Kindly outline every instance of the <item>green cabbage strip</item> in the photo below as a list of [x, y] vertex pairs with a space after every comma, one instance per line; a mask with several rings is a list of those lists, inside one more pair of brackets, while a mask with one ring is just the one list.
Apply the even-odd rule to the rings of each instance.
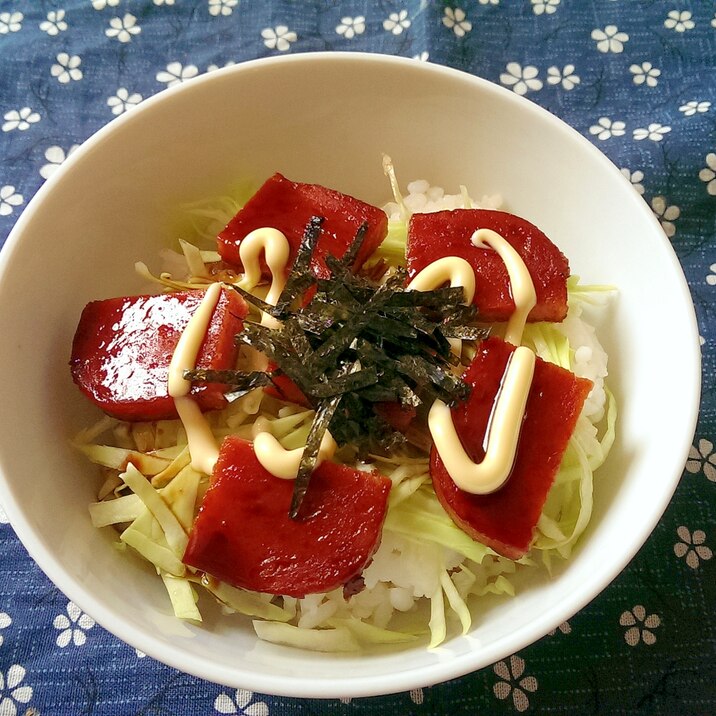
[[455, 524], [440, 505], [431, 486], [423, 484], [413, 495], [393, 506], [388, 512], [383, 528], [421, 542], [428, 542], [458, 553], [479, 564], [486, 555], [495, 555], [494, 550], [474, 540]]
[[407, 231], [407, 222], [402, 219], [390, 219], [388, 222], [388, 231], [386, 237], [376, 250], [372, 256], [373, 259], [384, 259], [390, 266], [405, 265], [406, 255]]
[[253, 625], [255, 632], [260, 639], [271, 642], [316, 651], [334, 653], [360, 651], [361, 646], [351, 630], [345, 626], [323, 629], [305, 629], [282, 622], [254, 620]]
[[244, 182], [238, 185], [225, 195], [197, 201], [185, 203], [180, 206], [177, 221], [176, 234], [196, 237], [198, 243], [204, 244], [209, 248], [214, 249], [216, 245], [216, 237], [255, 192], [256, 187], [251, 182]]

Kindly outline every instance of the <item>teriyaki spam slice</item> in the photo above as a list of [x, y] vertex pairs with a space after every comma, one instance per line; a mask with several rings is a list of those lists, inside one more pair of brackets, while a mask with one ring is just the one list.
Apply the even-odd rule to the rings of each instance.
[[235, 587], [266, 593], [302, 597], [307, 594], [327, 592], [345, 585], [362, 572], [378, 547], [391, 484], [388, 478], [376, 472], [366, 472], [328, 461], [322, 462], [313, 474], [298, 519], [290, 519], [289, 514], [294, 481], [277, 478], [263, 468], [255, 455], [253, 445], [235, 436], [228, 436], [224, 441], [207, 491], [194, 524], [184, 556], [185, 563]]
[[[168, 392], [167, 382], [170, 363], [180, 337], [203, 298], [205, 292], [198, 290], [155, 295], [146, 295], [114, 298], [91, 302], [84, 308], [74, 337], [70, 362], [72, 377], [82, 392], [108, 415], [125, 421], [150, 421], [177, 418], [174, 401]], [[223, 288], [198, 356], [197, 368], [214, 370], [234, 368], [237, 352], [234, 337], [242, 328], [248, 308], [242, 298], [234, 291]], [[214, 383], [204, 383], [193, 386], [191, 394], [202, 410], [221, 409], [227, 405], [224, 395], [227, 386]]]
[[515, 308], [511, 294], [509, 277], [503, 261], [495, 251], [478, 248], [471, 243], [472, 235], [479, 229], [490, 229], [501, 235], [520, 255], [533, 280], [537, 302], [528, 317], [528, 321], [562, 321], [567, 314], [567, 292], [566, 283], [569, 276], [569, 267], [567, 259], [542, 231], [525, 219], [502, 211], [474, 209], [457, 209], [412, 215], [408, 227], [408, 238], [406, 254], [408, 273], [410, 279], [431, 263], [446, 256], [457, 256], [466, 260], [474, 268], [476, 279], [474, 299], [481, 321], [490, 322], [508, 321]]
[[[592, 383], [560, 367], [537, 358], [513, 467], [507, 482], [494, 493], [483, 495], [472, 494], [458, 488], [448, 473], [434, 446], [431, 453], [430, 472], [437, 497], [454, 522], [469, 535], [510, 559], [518, 559], [527, 552], [532, 542], [535, 527]], [[495, 336], [479, 344], [476, 355], [462, 378], [473, 387], [469, 398], [452, 409], [453, 422], [464, 449], [474, 462], [481, 462], [485, 455], [485, 438], [496, 397], [514, 346]]]
[[[290, 245], [290, 251], [287, 272], [293, 264], [307, 224], [316, 215], [324, 218], [321, 228], [321, 235], [311, 262], [311, 270], [318, 278], [326, 278], [331, 274], [325, 263], [325, 256], [330, 254], [340, 259], [345, 254], [363, 224], [367, 224], [366, 232], [352, 267], [357, 270], [382, 242], [387, 233], [387, 216], [381, 209], [333, 189], [319, 185], [291, 181], [278, 172], [266, 181], [246, 204], [227, 225], [218, 236], [218, 250], [223, 260], [232, 265], [242, 268], [239, 250], [242, 240], [253, 230], [265, 227], [278, 228], [286, 237]], [[269, 274], [264, 265], [264, 274]]]

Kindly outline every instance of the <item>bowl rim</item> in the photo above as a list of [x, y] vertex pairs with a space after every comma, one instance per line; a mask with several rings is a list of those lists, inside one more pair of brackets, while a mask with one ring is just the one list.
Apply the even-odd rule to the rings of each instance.
[[[525, 628], [457, 659], [442, 660], [404, 672], [321, 680], [295, 676], [274, 676], [250, 671], [227, 664], [212, 664], [184, 649], [167, 654], [164, 647], [154, 636], [131, 624], [118, 622], [113, 611], [85, 591], [81, 582], [68, 576], [59, 561], [46, 551], [17, 503], [1, 469], [0, 476], [4, 507], [13, 529], [33, 560], [59, 589], [113, 635], [163, 663], [186, 673], [227, 687], [248, 688], [262, 694], [303, 698], [363, 697], [402, 692], [456, 678], [485, 667], [530, 645], [582, 609], [612, 582], [642, 547], [663, 514], [680, 480], [697, 423], [701, 386], [701, 364], [696, 317], [693, 311], [688, 317], [688, 331], [694, 336], [690, 369], [695, 379], [687, 399], [689, 419], [681, 425], [682, 448], [664, 474], [669, 479], [658, 500], [648, 505], [648, 520], [642, 514], [642, 527], [631, 543], [575, 598], [546, 610], [538, 628]], [[205, 84], [233, 74], [245, 73], [266, 67], [330, 62], [348, 65], [374, 63], [461, 80], [488, 95], [497, 96], [501, 102], [512, 102], [518, 112], [530, 114], [560, 131], [568, 142], [577, 144], [612, 173], [616, 181], [628, 182], [615, 165], [589, 140], [560, 118], [526, 98], [488, 80], [455, 68], [398, 56], [364, 52], [338, 52], [322, 51], [253, 59], [201, 75], [191, 80], [162, 90], [144, 100], [131, 111], [112, 119], [81, 144], [37, 191], [15, 223], [0, 253], [0, 283], [4, 280], [14, 253], [31, 218], [68, 171], [124, 124], [138, 121], [157, 104], [168, 102], [181, 93], [190, 93]], [[678, 258], [646, 202], [641, 200], [637, 205], [642, 218], [655, 229], [655, 240], [660, 239], [670, 248], [671, 269], [681, 276], [680, 289], [683, 299], [693, 306], [691, 295]]]

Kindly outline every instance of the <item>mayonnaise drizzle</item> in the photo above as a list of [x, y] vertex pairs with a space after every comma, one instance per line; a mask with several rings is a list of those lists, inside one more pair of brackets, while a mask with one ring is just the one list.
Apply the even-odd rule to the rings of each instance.
[[[296, 479], [305, 447], [301, 447], [290, 450], [286, 450], [272, 434], [264, 431], [257, 434], [254, 440], [254, 450], [257, 458], [264, 468], [277, 477], [284, 479]], [[337, 445], [330, 432], [326, 431], [322, 439], [318, 454], [316, 466], [325, 460], [330, 460], [337, 449]]]
[[[263, 253], [272, 278], [269, 291], [265, 299], [265, 302], [275, 306], [286, 284], [286, 265], [288, 261], [290, 250], [289, 244], [284, 234], [279, 230], [268, 227], [262, 227], [252, 231], [240, 242], [239, 254], [244, 270], [244, 274], [238, 285], [245, 290], [250, 291], [258, 284], [261, 278], [261, 271], [259, 259]], [[270, 328], [280, 328], [280, 322], [267, 314], [262, 314], [261, 324]]]
[[[507, 325], [505, 340], [517, 346], [511, 355], [497, 395], [487, 430], [484, 459], [476, 464], [466, 452], [455, 429], [450, 408], [441, 400], [435, 400], [428, 414], [428, 425], [436, 448], [451, 478], [460, 489], [475, 494], [488, 494], [497, 490], [506, 482], [512, 469], [516, 454], [521, 425], [534, 372], [535, 354], [528, 348], [520, 345], [527, 316], [536, 302], [535, 290], [531, 277], [518, 252], [499, 234], [489, 229], [481, 229], [475, 232], [471, 240], [476, 247], [493, 249], [499, 253], [507, 268], [516, 309]], [[468, 265], [470, 277], [465, 277], [466, 302], [472, 302], [475, 289], [474, 271], [464, 260], [456, 257], [446, 257], [430, 265], [414, 278], [409, 287], [419, 286], [425, 290], [435, 288], [450, 279], [451, 286], [460, 285], [464, 264]]]
[[[286, 283], [286, 267], [289, 257], [289, 244], [284, 234], [279, 230], [268, 227], [262, 227], [251, 232], [241, 241], [239, 253], [244, 269], [244, 275], [237, 285], [246, 290], [253, 290], [261, 278], [260, 257], [262, 252], [271, 275], [271, 285], [264, 301], [275, 306]], [[296, 479], [304, 448], [286, 450], [263, 423], [257, 422], [260, 426], [255, 435], [253, 443], [256, 456], [263, 467], [274, 476], [284, 479]], [[338, 446], [327, 430], [320, 444], [316, 467], [324, 460], [331, 458]], [[264, 313], [260, 323], [268, 328], [278, 329], [282, 326], [279, 321], [268, 314]]]
[[512, 296], [515, 304], [515, 310], [508, 322], [504, 338], [508, 342], [516, 346], [520, 345], [527, 317], [536, 303], [536, 294], [531, 277], [519, 253], [499, 234], [492, 230], [483, 228], [476, 231], [471, 238], [471, 243], [478, 248], [494, 249], [500, 256], [506, 267], [509, 277]]
[[516, 454], [522, 420], [534, 372], [535, 354], [526, 346], [518, 346], [511, 356], [499, 390], [487, 430], [488, 435], [484, 459], [476, 464], [465, 451], [455, 429], [450, 409], [442, 400], [436, 400], [431, 407], [428, 418], [429, 428], [440, 457], [453, 481], [460, 489], [475, 494], [488, 494], [497, 490], [505, 483], [511, 471]]
[[168, 393], [174, 400], [177, 411], [186, 431], [192, 468], [210, 475], [218, 458], [218, 449], [210, 427], [195, 401], [189, 396], [191, 382], [183, 377], [184, 371], [195, 368], [196, 361], [221, 293], [222, 285], [214, 282], [207, 290], [199, 306], [190, 319], [178, 342], [170, 363], [168, 378]]

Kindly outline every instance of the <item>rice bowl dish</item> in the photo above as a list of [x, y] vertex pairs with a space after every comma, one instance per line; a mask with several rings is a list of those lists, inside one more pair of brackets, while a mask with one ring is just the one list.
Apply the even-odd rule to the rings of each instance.
[[[459, 73], [391, 58], [316, 55], [253, 63], [223, 71], [157, 97], [88, 141], [47, 184], [19, 221], [3, 253], [0, 300], [0, 327], [19, 350], [1, 357], [6, 369], [24, 366], [24, 383], [44, 386], [40, 396], [8, 384], [5, 403], [16, 418], [0, 443], [2, 500], [15, 529], [35, 559], [62, 590], [104, 626], [143, 651], [189, 673], [222, 683], [276, 694], [329, 697], [385, 693], [435, 683], [487, 665], [547, 633], [591, 599], [619, 572], [650, 532], [669, 499], [690, 444], [698, 394], [698, 350], [693, 311], [677, 261], [652, 216], [616, 170], [593, 147], [555, 119], [514, 95]], [[218, 197], [240, 176], [260, 180], [280, 168], [288, 175], [334, 187], [381, 206], [387, 197], [381, 169], [361, 160], [390, 150], [402, 178], [423, 177], [452, 193], [461, 181], [478, 201], [498, 190], [506, 210], [530, 219], [553, 238], [585, 285], [609, 283], [620, 290], [596, 328], [609, 360], [608, 384], [620, 409], [618, 437], [595, 486], [592, 518], [568, 562], [554, 562], [552, 572], [528, 568], [508, 578], [517, 596], [480, 598], [465, 636], [459, 618], [446, 617], [446, 638], [437, 649], [425, 650], [429, 635], [395, 646], [375, 646], [339, 657], [257, 641], [249, 619], [222, 616], [207, 605], [200, 628], [177, 621], [157, 574], [116, 551], [112, 529], [96, 532], [87, 516], [87, 505], [97, 500], [95, 470], [67, 444], [78, 429], [95, 423], [97, 415], [76, 392], [63, 363], [82, 308], [89, 300], [144, 291], [147, 282], [131, 268], [144, 259], [155, 276], [162, 270], [151, 259], [178, 237], [176, 208], [199, 197]], [[39, 251], [68, 277], [57, 289], [54, 305], [38, 309], [38, 296], [20, 289], [28, 280], [29, 258]], [[603, 373], [601, 354], [584, 325], [570, 318], [567, 325], [578, 349], [573, 358], [591, 378]], [[670, 296], [667, 319], [676, 331], [673, 341], [656, 356], [646, 347], [661, 321], [643, 308], [667, 292]], [[374, 615], [387, 602], [396, 613], [435, 585], [414, 583], [385, 600], [383, 595], [364, 609]], [[405, 111], [413, 118], [416, 140], [435, 137], [433, 152], [420, 157], [396, 128]], [[378, 122], [361, 111], [368, 97], [382, 102], [386, 77], [400, 91]], [[226, 119], [200, 149], [190, 136], [209, 110]], [[333, 90], [318, 119], [307, 101], [308, 76]], [[331, 608], [331, 598], [305, 600], [305, 624], [317, 626]], [[655, 400], [651, 386], [673, 363], [686, 366]], [[465, 112], [448, 117], [431, 98], [453, 96], [465, 101]], [[294, 111], [284, 117], [269, 88], [278, 78]], [[381, 554], [364, 573], [373, 590], [382, 591]], [[328, 118], [344, 115], [356, 147], [345, 146], [345, 131]], [[179, 112], [187, 121], [164, 138], [153, 127], [168, 127]], [[182, 146], [181, 163], [197, 167], [190, 177], [173, 159], [171, 147]], [[252, 114], [233, 98], [249, 91], [255, 99]], [[521, 141], [535, 125], [540, 128], [540, 146]], [[593, 196], [607, 197], [614, 211], [606, 218]], [[32, 441], [38, 452], [20, 457], [14, 447]], [[264, 132], [276, 140], [258, 147], [248, 139]], [[570, 212], [556, 210], [552, 185], [559, 193]], [[469, 153], [447, 138], [468, 137]], [[36, 358], [51, 355], [63, 357], [51, 367]], [[31, 336], [22, 316], [37, 315]], [[475, 116], [481, 116], [480, 132], [469, 132]], [[22, 480], [27, 471], [38, 476], [33, 486]], [[60, 510], [68, 518], [60, 523], [50, 518]], [[41, 467], [53, 463], [52, 480]], [[486, 585], [501, 575], [485, 573]], [[602, 554], [618, 555], [605, 566]], [[115, 600], [120, 587], [127, 599]], [[71, 257], [61, 247], [74, 245]], [[644, 506], [645, 489], [653, 498]]]

